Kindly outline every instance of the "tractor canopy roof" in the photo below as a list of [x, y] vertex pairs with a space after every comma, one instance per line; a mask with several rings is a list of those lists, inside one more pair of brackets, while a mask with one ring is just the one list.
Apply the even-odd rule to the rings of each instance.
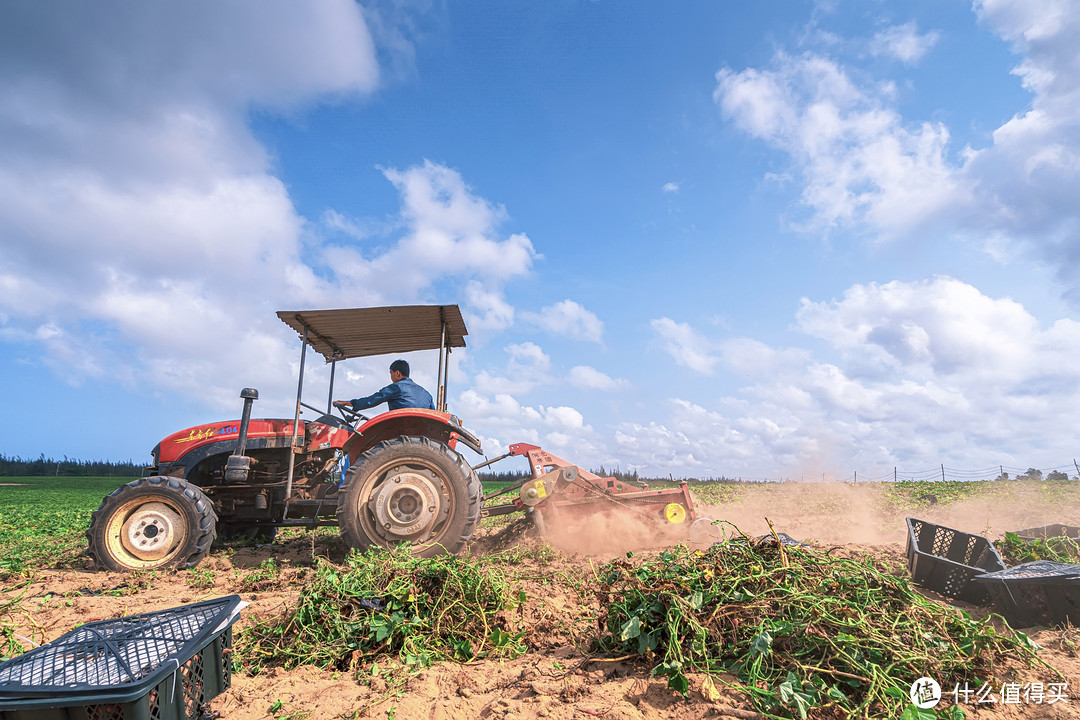
[[278, 317], [303, 338], [306, 332], [307, 344], [322, 355], [328, 362], [353, 358], [443, 348], [466, 347], [464, 336], [468, 333], [458, 305], [412, 305], [364, 308], [296, 311], [277, 311]]

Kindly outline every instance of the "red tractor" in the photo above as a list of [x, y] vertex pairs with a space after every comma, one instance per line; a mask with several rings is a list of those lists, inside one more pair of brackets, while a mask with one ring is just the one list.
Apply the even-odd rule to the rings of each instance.
[[[301, 336], [301, 354], [295, 411], [293, 419], [251, 419], [251, 409], [258, 390], [244, 388], [242, 418], [184, 429], [163, 439], [153, 450], [149, 475], [127, 484], [108, 495], [93, 514], [87, 534], [90, 554], [100, 566], [113, 571], [193, 566], [206, 556], [217, 535], [272, 538], [278, 528], [337, 525], [347, 546], [360, 549], [409, 543], [416, 554], [424, 556], [459, 552], [473, 536], [485, 499], [476, 469], [516, 454], [528, 458], [530, 475], [518, 485], [493, 492], [489, 497], [517, 492], [512, 502], [483, 508], [485, 515], [527, 511], [543, 532], [545, 515], [587, 514], [602, 506], [622, 505], [661, 522], [678, 523], [695, 518], [687, 487], [654, 491], [626, 486], [612, 478], [600, 478], [532, 445], [513, 444], [507, 454], [471, 467], [458, 451], [460, 444], [482, 455], [481, 444], [446, 407], [450, 349], [464, 347], [467, 330], [457, 305], [277, 312], [278, 317]], [[436, 410], [398, 409], [370, 418], [338, 407], [340, 417], [332, 414], [336, 363], [344, 359], [439, 349]], [[325, 409], [303, 402], [305, 360], [309, 345], [332, 366]], [[311, 420], [300, 420], [304, 407], [317, 415]]]

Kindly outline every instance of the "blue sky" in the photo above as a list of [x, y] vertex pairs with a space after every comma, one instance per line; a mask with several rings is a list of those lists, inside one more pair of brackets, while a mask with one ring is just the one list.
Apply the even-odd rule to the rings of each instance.
[[[5, 399], [0, 452], [9, 455], [146, 460], [158, 439], [179, 428], [238, 415], [242, 386], [259, 388], [258, 415], [290, 416], [300, 345], [275, 310], [420, 303], [459, 303], [470, 327], [468, 350], [454, 353], [449, 404], [494, 456], [513, 441], [534, 442], [590, 468], [602, 464], [654, 475], [771, 477], [870, 476], [928, 468], [1059, 467], [1078, 455], [1070, 414], [1080, 401], [1080, 241], [1080, 54], [1080, 7], [1064, 0], [719, 3], [713, 2], [368, 3], [363, 2], [7, 3], [0, 7], [0, 383]], [[388, 358], [351, 362], [339, 376], [339, 398], [367, 394], [386, 383]], [[410, 357], [420, 383], [434, 385], [435, 356]], [[315, 366], [306, 382], [316, 388], [326, 369]]]

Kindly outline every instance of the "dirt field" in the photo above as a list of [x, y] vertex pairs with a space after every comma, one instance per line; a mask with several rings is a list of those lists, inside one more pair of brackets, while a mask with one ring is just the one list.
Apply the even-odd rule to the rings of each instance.
[[[552, 578], [585, 578], [601, 563], [630, 551], [649, 553], [672, 540], [647, 537], [619, 522], [553, 536], [554, 553], [516, 529], [483, 530], [470, 551], [477, 555], [518, 552], [510, 574], [526, 591], [528, 599], [521, 613], [528, 621], [528, 654], [511, 661], [484, 661], [466, 664], [439, 663], [404, 681], [387, 681], [383, 674], [354, 676], [306, 667], [287, 672], [276, 669], [255, 677], [234, 674], [231, 689], [212, 702], [212, 709], [225, 718], [373, 718], [396, 719], [504, 718], [565, 720], [592, 717], [641, 720], [714, 718], [742, 720], [761, 717], [742, 694], [717, 683], [715, 692], [695, 674], [687, 700], [667, 689], [662, 679], [650, 679], [648, 665], [630, 660], [590, 659], [585, 651], [596, 630], [594, 600], [573, 591], [574, 582], [552, 582]], [[199, 567], [201, 571], [130, 576], [79, 569], [36, 571], [23, 596], [19, 634], [53, 639], [81, 622], [145, 612], [234, 593], [250, 603], [237, 626], [280, 614], [295, 598], [310, 569], [313, 553], [339, 560], [343, 551], [334, 537], [304, 535], [270, 545], [218, 550]], [[925, 520], [995, 538], [1005, 531], [1055, 522], [1074, 523], [1080, 509], [1080, 498], [1050, 508], [1021, 495], [885, 510], [876, 489], [841, 485], [784, 484], [751, 488], [738, 501], [715, 507], [698, 507], [701, 515], [728, 520], [750, 535], [767, 532], [769, 519], [777, 531], [845, 556], [868, 554], [892, 564], [897, 575], [906, 575], [904, 515], [912, 513]], [[1080, 633], [1073, 629], [1032, 629], [1030, 635], [1044, 649], [1038, 654], [1068, 682], [1069, 703], [964, 705], [968, 718], [1080, 718]], [[1017, 682], [1062, 682], [1048, 667], [1011, 668]], [[263, 579], [252, 573], [273, 556], [283, 565], [279, 572]], [[7, 578], [5, 590], [19, 586], [18, 578]], [[975, 617], [985, 616], [985, 610], [968, 607]]]

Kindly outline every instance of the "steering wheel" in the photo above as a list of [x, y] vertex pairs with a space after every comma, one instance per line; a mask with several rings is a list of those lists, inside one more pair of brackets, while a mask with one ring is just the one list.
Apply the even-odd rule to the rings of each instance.
[[345, 421], [355, 427], [370, 419], [358, 412], [353, 410], [349, 401], [334, 401], [333, 405]]

